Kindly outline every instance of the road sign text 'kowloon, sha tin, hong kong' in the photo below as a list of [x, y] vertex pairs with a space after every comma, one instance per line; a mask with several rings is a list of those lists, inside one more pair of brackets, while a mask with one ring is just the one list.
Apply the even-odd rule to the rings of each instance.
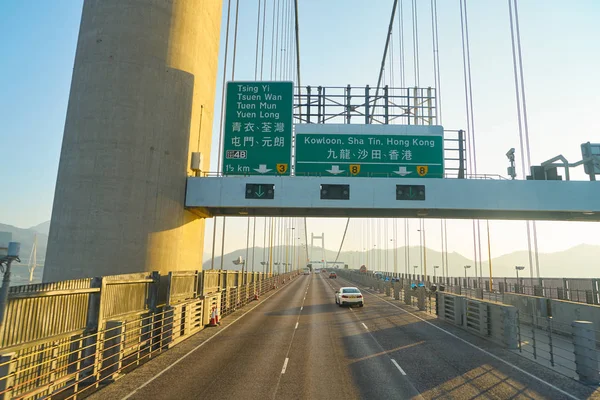
[[227, 83], [224, 133], [223, 160], [223, 174], [228, 175], [290, 175], [291, 167], [291, 150], [293, 115], [293, 82], [281, 81], [274, 82], [264, 81], [250, 82], [235, 81]]
[[296, 144], [295, 175], [379, 177], [400, 178], [442, 178], [444, 173], [443, 127], [431, 125], [361, 125], [339, 124], [297, 124], [296, 128]]

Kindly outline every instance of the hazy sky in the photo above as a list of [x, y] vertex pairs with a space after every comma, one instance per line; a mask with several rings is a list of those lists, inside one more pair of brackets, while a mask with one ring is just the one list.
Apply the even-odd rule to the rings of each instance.
[[[0, 68], [0, 142], [3, 150], [0, 174], [6, 188], [0, 206], [0, 222], [26, 228], [47, 220], [50, 216], [79, 25], [83, 0], [42, 1], [40, 0], [0, 1], [0, 42], [4, 55]], [[598, 112], [600, 108], [598, 67], [600, 63], [599, 28], [600, 2], [594, 0], [529, 2], [519, 1], [519, 9], [532, 160], [535, 165], [561, 153], [570, 160], [580, 160], [580, 143], [600, 141]], [[302, 84], [316, 86], [375, 85], [393, 0], [301, 0], [300, 5], [300, 31]], [[512, 147], [519, 148], [507, 1], [476, 0], [468, 2], [478, 172], [506, 175], [506, 151]], [[466, 129], [465, 103], [458, 0], [438, 0], [443, 126], [448, 129]], [[581, 243], [600, 244], [600, 225], [596, 223], [561, 223], [539, 222], [538, 227], [538, 244], [541, 252], [557, 251]], [[242, 80], [254, 80], [257, 0], [241, 0], [235, 78]], [[420, 0], [418, 8], [420, 87], [434, 86], [432, 56], [430, 1]], [[493, 255], [527, 248], [525, 222], [495, 222], [490, 223]], [[448, 249], [470, 256], [473, 250], [471, 221], [448, 221]], [[341, 219], [308, 219], [308, 232], [325, 233], [328, 248], [338, 249], [346, 221]], [[414, 86], [410, 1], [403, 0], [404, 16], [406, 80]], [[226, 252], [246, 245], [246, 219], [228, 219]], [[365, 228], [362, 222], [352, 221], [344, 249], [361, 248], [360, 233]], [[440, 221], [427, 220], [427, 246], [439, 249]], [[394, 35], [396, 83], [400, 68], [397, 30]], [[212, 170], [216, 170], [217, 117], [213, 134]], [[223, 60], [221, 53], [216, 108], [219, 116], [221, 97], [220, 88]], [[418, 220], [411, 221], [411, 244], [418, 243]], [[270, 79], [270, 49], [267, 45], [265, 57], [265, 79]], [[212, 223], [208, 220], [205, 253], [211, 250]], [[572, 179], [586, 179], [581, 169], [572, 172]], [[270, 8], [268, 13], [267, 44], [270, 37]], [[258, 218], [257, 231], [262, 233], [263, 218]], [[262, 246], [262, 234], [258, 234], [257, 244]], [[399, 233], [398, 244], [404, 243], [403, 235]], [[485, 224], [482, 224], [482, 239], [485, 240]]]

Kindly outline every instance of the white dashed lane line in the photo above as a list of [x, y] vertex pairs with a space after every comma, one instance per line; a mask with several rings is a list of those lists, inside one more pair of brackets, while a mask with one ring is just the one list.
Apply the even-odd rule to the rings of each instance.
[[285, 357], [287, 358], [285, 359], [281, 373], [282, 374], [283, 374], [287, 371], [286, 370], [288, 364], [289, 358]]
[[402, 375], [406, 376], [406, 373], [405, 372], [397, 362], [393, 359], [391, 359], [392, 362], [400, 372]]

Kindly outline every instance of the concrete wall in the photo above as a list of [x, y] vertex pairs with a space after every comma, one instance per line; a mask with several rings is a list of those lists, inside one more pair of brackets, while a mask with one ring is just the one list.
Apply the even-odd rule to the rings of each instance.
[[[515, 306], [519, 311], [521, 323], [532, 324], [531, 316], [536, 315], [541, 318], [545, 318], [550, 315], [552, 316], [552, 330], [569, 336], [572, 332], [571, 323], [576, 320], [580, 320], [593, 322], [596, 333], [596, 339], [600, 344], [600, 306], [562, 300], [552, 299], [516, 294], [512, 294], [505, 293], [503, 303]], [[545, 320], [539, 322], [539, 328], [545, 328], [546, 324]]]
[[78, 42], [56, 187], [44, 277], [46, 281], [154, 270], [162, 271], [202, 269], [204, 221], [184, 209], [186, 177], [190, 175], [190, 152], [200, 150], [204, 155], [204, 169], [208, 168], [218, 59], [222, 2], [218, 0], [205, 1], [185, 0], [85, 0]]

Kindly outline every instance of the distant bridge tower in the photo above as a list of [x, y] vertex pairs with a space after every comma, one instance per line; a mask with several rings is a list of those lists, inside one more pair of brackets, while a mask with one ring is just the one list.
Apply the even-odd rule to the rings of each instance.
[[186, 177], [191, 175], [191, 152], [202, 152], [204, 170], [208, 169], [218, 60], [222, 0], [84, 0], [55, 193], [48, 247], [43, 280], [47, 281], [155, 270], [159, 271], [201, 269], [204, 237], [204, 221], [184, 209]]
[[326, 268], [327, 266], [326, 254], [325, 250], [324, 241], [324, 234], [323, 232], [321, 236], [315, 236], [314, 233], [311, 233], [311, 247], [310, 262], [315, 261], [314, 254], [314, 241], [316, 240], [320, 240], [321, 244], [321, 254], [323, 262], [323, 267]]

